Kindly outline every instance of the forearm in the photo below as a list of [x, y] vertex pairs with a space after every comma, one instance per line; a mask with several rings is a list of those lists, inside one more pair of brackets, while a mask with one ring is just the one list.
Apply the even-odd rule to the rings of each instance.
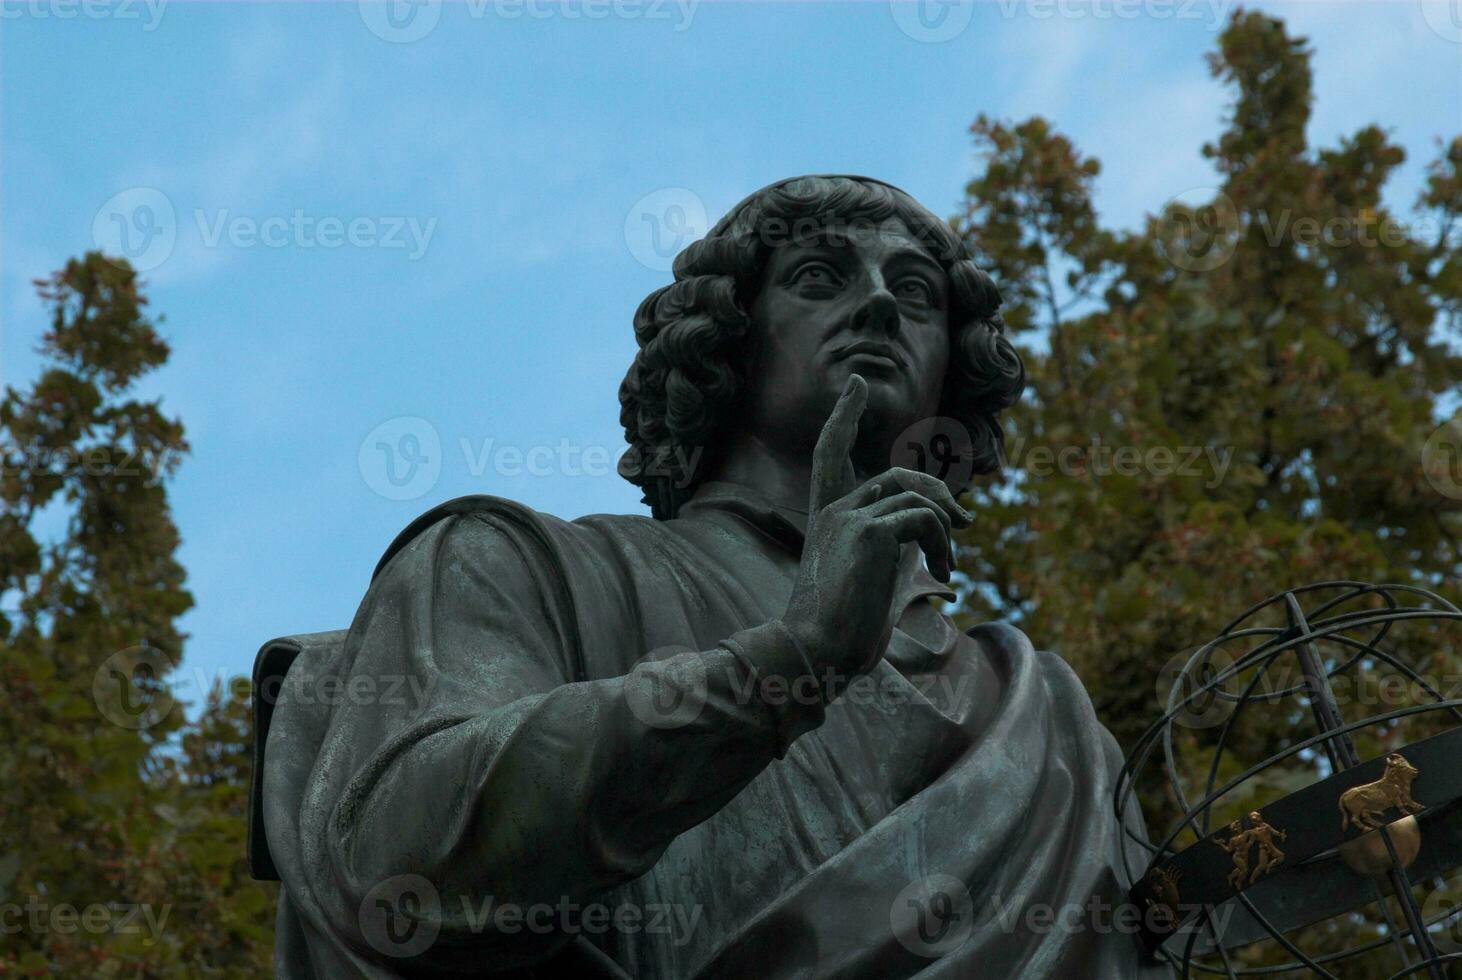
[[624, 677], [565, 684], [442, 727], [406, 732], [381, 748], [391, 757], [373, 760], [361, 771], [376, 777], [353, 781], [336, 808], [334, 824], [341, 832], [336, 853], [344, 876], [362, 893], [391, 875], [421, 874], [441, 892], [441, 934], [480, 947], [495, 940], [482, 919], [487, 900], [526, 907], [581, 902], [647, 872], [675, 837], [719, 811], [796, 738], [821, 722], [824, 704], [808, 665], [785, 629], [774, 623], [736, 634], [711, 650], [643, 664]]

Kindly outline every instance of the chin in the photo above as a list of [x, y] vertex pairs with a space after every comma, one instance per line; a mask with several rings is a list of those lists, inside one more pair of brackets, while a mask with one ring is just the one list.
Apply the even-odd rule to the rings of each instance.
[[864, 378], [868, 383], [868, 400], [864, 418], [873, 417], [885, 428], [901, 422], [894, 431], [899, 431], [919, 417], [918, 406], [913, 399], [906, 379], [896, 376], [875, 377], [865, 374]]

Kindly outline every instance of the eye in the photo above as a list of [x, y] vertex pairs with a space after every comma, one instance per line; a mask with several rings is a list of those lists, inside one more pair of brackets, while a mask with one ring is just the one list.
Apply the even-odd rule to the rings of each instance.
[[895, 283], [894, 292], [897, 299], [922, 303], [932, 303], [935, 298], [934, 290], [922, 277], [910, 276]]
[[841, 278], [836, 270], [826, 262], [814, 260], [807, 262], [796, 268], [789, 280], [790, 285], [801, 287], [809, 287], [814, 289], [835, 287], [839, 282]]

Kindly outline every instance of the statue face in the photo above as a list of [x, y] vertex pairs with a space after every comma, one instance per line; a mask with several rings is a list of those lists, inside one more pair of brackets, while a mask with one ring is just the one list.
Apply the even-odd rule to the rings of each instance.
[[865, 225], [846, 235], [793, 241], [774, 249], [764, 269], [760, 289], [750, 311], [756, 345], [748, 378], [746, 423], [769, 444], [793, 442], [798, 451], [810, 448], [851, 373], [861, 374], [869, 384], [869, 404], [861, 424], [855, 460], [868, 473], [888, 468], [891, 441], [914, 421], [936, 414], [950, 353], [949, 322], [950, 286], [942, 267], [899, 219], [890, 217], [874, 228]]

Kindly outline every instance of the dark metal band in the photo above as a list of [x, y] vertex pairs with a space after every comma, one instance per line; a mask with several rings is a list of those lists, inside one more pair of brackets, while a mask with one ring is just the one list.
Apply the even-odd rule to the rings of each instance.
[[[1462, 797], [1462, 730], [1462, 726], [1338, 773], [1258, 809], [1174, 855], [1156, 860], [1130, 891], [1131, 900], [1142, 913], [1139, 932], [1148, 950], [1155, 950], [1205, 908], [1216, 907], [1253, 887], [1256, 908], [1280, 928], [1291, 928], [1338, 913], [1370, 899], [1365, 890], [1353, 886], [1364, 880], [1334, 857], [1338, 846], [1407, 815], [1421, 815], [1426, 829], [1434, 824], [1425, 815]], [[1340, 894], [1331, 896], [1349, 904], [1315, 915], [1310, 901], [1291, 908], [1285, 893], [1318, 873], [1333, 885], [1343, 883]], [[1434, 846], [1425, 849], [1425, 864], [1438, 864], [1458, 849], [1445, 846], [1446, 856]], [[1246, 935], [1260, 924], [1247, 912], [1237, 924]], [[1312, 882], [1302, 890], [1310, 898], [1316, 898]], [[1226, 937], [1223, 945], [1234, 946], [1233, 937]], [[1262, 926], [1252, 939], [1263, 938]]]

